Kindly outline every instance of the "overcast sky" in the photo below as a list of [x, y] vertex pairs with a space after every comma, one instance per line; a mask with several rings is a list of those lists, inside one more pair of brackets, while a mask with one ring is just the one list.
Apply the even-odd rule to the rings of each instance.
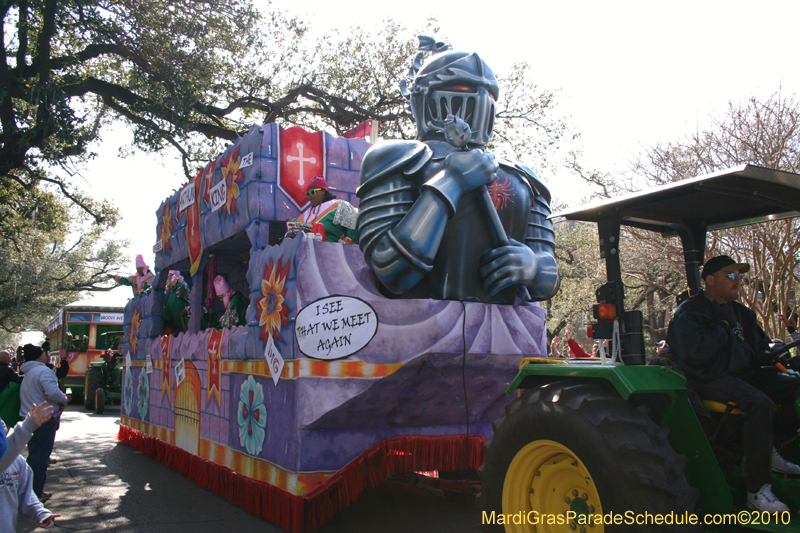
[[[383, 19], [394, 18], [410, 30], [422, 27], [429, 16], [437, 17], [442, 34], [458, 49], [478, 52], [499, 75], [507, 71], [516, 58], [529, 61], [534, 82], [544, 89], [558, 91], [559, 110], [569, 116], [575, 132], [580, 133], [585, 165], [605, 171], [617, 170], [643, 146], [670, 141], [705, 123], [709, 114], [722, 111], [730, 100], [738, 102], [752, 95], [765, 98], [779, 89], [788, 94], [800, 92], [800, 74], [797, 67], [797, 22], [800, 18], [800, 3], [788, 1], [737, 2], [733, 1], [609, 2], [570, 1], [530, 2], [441, 2], [414, 0], [404, 2], [287, 0], [274, 0], [272, 5], [298, 15], [321, 34], [336, 28], [345, 31], [352, 26], [381, 28]], [[93, 196], [110, 198], [119, 208], [123, 217], [117, 236], [133, 241], [131, 256], [142, 252], [152, 265], [152, 247], [156, 240], [156, 209], [184, 180], [179, 162], [170, 155], [118, 158], [118, 148], [131, 140], [125, 128], [116, 128], [99, 149], [99, 157], [85, 168], [83, 187]], [[556, 197], [569, 204], [578, 204], [586, 192], [565, 174], [541, 175]], [[115, 298], [128, 297], [131, 289], [123, 288]]]

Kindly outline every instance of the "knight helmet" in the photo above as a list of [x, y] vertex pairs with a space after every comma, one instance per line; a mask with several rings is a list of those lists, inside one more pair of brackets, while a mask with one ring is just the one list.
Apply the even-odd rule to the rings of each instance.
[[[452, 51], [449, 46], [442, 43], [438, 43], [433, 47], [420, 49], [444, 50], [433, 55], [419, 70], [413, 68], [409, 73], [410, 89], [402, 92], [410, 101], [410, 107], [417, 126], [419, 140], [425, 140], [441, 137], [446, 117], [450, 114], [457, 116], [469, 124], [472, 134], [471, 146], [485, 146], [492, 138], [496, 106], [496, 101], [499, 95], [499, 85], [491, 68], [475, 53]], [[401, 90], [406, 88], [407, 84], [401, 84]]]

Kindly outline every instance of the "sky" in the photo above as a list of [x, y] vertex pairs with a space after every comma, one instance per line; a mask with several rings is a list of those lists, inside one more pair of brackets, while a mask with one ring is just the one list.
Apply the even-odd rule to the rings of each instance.
[[[498, 75], [508, 71], [516, 59], [529, 62], [534, 82], [543, 89], [557, 91], [558, 110], [569, 118], [574, 132], [579, 132], [583, 166], [607, 172], [619, 171], [644, 147], [674, 140], [707, 123], [709, 116], [724, 111], [729, 101], [740, 102], [753, 95], [764, 99], [780, 89], [784, 94], [800, 94], [800, 71], [797, 67], [796, 21], [800, 19], [800, 2], [767, 0], [759, 2], [719, 1], [624, 2], [620, 1], [549, 1], [438, 2], [415, 0], [394, 3], [357, 0], [324, 3], [316, 0], [273, 0], [272, 6], [298, 16], [309, 24], [313, 35], [321, 35], [337, 29], [344, 34], [349, 27], [380, 28], [384, 19], [392, 18], [411, 30], [423, 27], [428, 17], [436, 17], [441, 30], [437, 38], [446, 37], [456, 49], [478, 52]], [[81, 186], [88, 194], [113, 201], [123, 215], [116, 236], [132, 241], [129, 274], [133, 272], [133, 256], [141, 252], [152, 266], [157, 207], [185, 181], [180, 163], [172, 154], [119, 157], [119, 149], [133, 138], [126, 128], [119, 126], [106, 133], [97, 158], [83, 168]], [[579, 205], [587, 191], [565, 170], [541, 176], [558, 200], [571, 205]], [[125, 287], [100, 296], [100, 301], [124, 304], [131, 290]]]

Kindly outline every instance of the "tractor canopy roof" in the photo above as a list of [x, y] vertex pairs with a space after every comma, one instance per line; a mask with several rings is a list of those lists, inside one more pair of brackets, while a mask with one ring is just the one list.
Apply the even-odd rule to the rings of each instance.
[[[681, 239], [686, 267], [687, 283], [691, 294], [700, 289], [699, 269], [705, 261], [706, 232], [768, 221], [800, 216], [800, 175], [746, 164], [713, 173], [673, 183], [645, 191], [592, 204], [553, 215], [576, 221], [597, 222], [602, 257], [606, 260], [606, 269], [608, 280], [621, 286], [622, 277], [620, 259], [617, 251], [620, 226], [628, 226], [658, 232], [667, 237], [677, 236]], [[616, 299], [622, 313], [621, 298]]]
[[679, 234], [679, 227], [694, 227], [710, 231], [796, 216], [800, 216], [800, 175], [746, 164], [613, 199], [595, 203], [555, 214], [570, 220], [597, 222], [617, 219], [623, 225], [659, 232], [667, 236]]

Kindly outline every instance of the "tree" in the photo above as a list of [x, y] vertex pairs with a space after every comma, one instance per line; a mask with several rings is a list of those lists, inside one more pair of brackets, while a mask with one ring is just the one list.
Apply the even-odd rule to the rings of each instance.
[[[0, 349], [12, 348], [13, 349], [20, 344], [22, 337], [21, 333], [11, 332], [7, 332], [0, 329]], [[11, 353], [12, 357], [14, 357], [14, 353]]]
[[[730, 103], [724, 113], [710, 117], [708, 126], [672, 143], [660, 144], [643, 151], [622, 179], [612, 179], [606, 174], [585, 171], [575, 162], [574, 169], [603, 196], [609, 197], [622, 191], [629, 192], [674, 182], [745, 163], [794, 172], [800, 171], [800, 106], [794, 97], [778, 91], [763, 101], [753, 97], [741, 103]], [[762, 327], [771, 337], [784, 337], [783, 327], [775, 321], [775, 313], [795, 306], [795, 297], [798, 292], [799, 227], [797, 218], [711, 233], [707, 242], [707, 258], [724, 253], [750, 263], [752, 268], [742, 292], [742, 301], [758, 313]], [[663, 339], [678, 294], [685, 289], [685, 272], [680, 244], [676, 239], [669, 240], [641, 231], [626, 231], [622, 242], [623, 266], [629, 308], [640, 308], [644, 311], [646, 328], [653, 340]]]
[[[681, 142], [655, 147], [647, 151], [634, 168], [651, 182], [657, 184], [675, 181], [745, 163], [794, 172], [800, 172], [800, 105], [793, 95], [786, 95], [780, 90], [763, 101], [753, 97], [740, 104], [730, 103], [723, 115], [711, 118], [709, 126], [696, 132]], [[729, 230], [710, 235], [707, 244], [709, 258], [724, 252], [750, 263], [752, 270], [747, 276], [749, 283], [745, 284], [742, 297], [744, 303], [757, 311], [762, 326], [771, 337], [784, 337], [783, 327], [775, 321], [774, 312], [787, 309], [798, 288], [796, 265], [798, 261], [799, 227], [796, 218]]]
[[525, 162], [536, 169], [542, 170], [556, 165], [558, 160], [555, 154], [566, 147], [580, 136], [572, 131], [569, 120], [558, 112], [556, 92], [541, 89], [530, 80], [530, 65], [525, 61], [515, 63], [509, 73], [496, 75], [501, 89], [497, 107], [494, 139], [489, 147], [501, 156], [512, 160]]
[[597, 252], [597, 233], [595, 224], [579, 222], [566, 221], [555, 224], [556, 246], [556, 259], [559, 267], [560, 285], [559, 292], [544, 304], [548, 314], [548, 325], [547, 330], [548, 344], [556, 335], [563, 338], [559, 350], [566, 354], [567, 326], [570, 332], [569, 336], [575, 337], [580, 335], [583, 327], [591, 320], [591, 307], [595, 300], [594, 290], [604, 282], [604, 265], [596, 260]]
[[[414, 136], [411, 118], [398, 87], [417, 49], [415, 36], [390, 20], [377, 33], [354, 28], [343, 37], [337, 34], [309, 43], [303, 23], [272, 9], [261, 13], [250, 0], [8, 0], [1, 5], [3, 28], [0, 43], [0, 190], [15, 190], [14, 197], [0, 200], [0, 243], [16, 239], [19, 234], [3, 222], [4, 201], [15, 202], [20, 213], [42, 213], [39, 201], [56, 202], [57, 194], [67, 199], [94, 222], [93, 232], [113, 227], [117, 214], [113, 206], [84, 194], [70, 177], [90, 157], [105, 125], [121, 119], [134, 129], [131, 149], [155, 152], [168, 147], [180, 152], [186, 178], [256, 122], [323, 128], [340, 134], [367, 119], [380, 120], [385, 137], [408, 138]], [[554, 95], [527, 82], [527, 66], [519, 65], [500, 83], [505, 85], [498, 107], [497, 151], [522, 157], [535, 154], [540, 161], [567, 131], [563, 121], [549, 116], [555, 105]], [[45, 250], [23, 250], [28, 255], [44, 258]], [[425, 27], [435, 33], [434, 20]], [[76, 282], [72, 286], [99, 287]], [[108, 267], [101, 259], [99, 272]]]
[[[193, 175], [192, 163], [206, 161], [255, 122], [324, 125], [339, 134], [369, 118], [381, 121], [387, 136], [409, 137], [410, 115], [398, 90], [399, 78], [405, 74], [417, 43], [413, 37], [391, 20], [377, 35], [355, 27], [344, 39], [337, 35], [307, 44], [303, 24], [276, 11], [261, 14], [249, 0], [91, 0], [76, 2], [61, 0], [12, 0], [3, 4], [3, 35], [0, 39], [4, 60], [0, 62], [0, 179], [16, 181], [27, 189], [48, 181], [100, 223], [105, 222], [110, 207], [81, 194], [71, 183], [48, 172], [48, 168], [91, 157], [91, 144], [99, 139], [102, 126], [112, 120], [123, 119], [134, 127], [134, 148], [154, 152], [170, 145], [182, 155], [186, 177]], [[526, 124], [552, 138], [563, 132], [557, 122], [542, 120], [553, 103], [551, 93], [531, 94], [535, 87], [525, 81], [526, 67], [518, 67], [512, 74], [497, 121], [509, 124]]]
[[[102, 241], [106, 228], [95, 224], [83, 211], [79, 210], [60, 197], [37, 188], [32, 191], [37, 198], [23, 198], [31, 192], [12, 182], [11, 187], [0, 192], [0, 297], [0, 331], [11, 332], [42, 329], [59, 308], [77, 299], [78, 291], [109, 290], [106, 275], [118, 269], [122, 258], [121, 248], [123, 243], [115, 241]], [[31, 212], [13, 210], [32, 203], [38, 207]]]

